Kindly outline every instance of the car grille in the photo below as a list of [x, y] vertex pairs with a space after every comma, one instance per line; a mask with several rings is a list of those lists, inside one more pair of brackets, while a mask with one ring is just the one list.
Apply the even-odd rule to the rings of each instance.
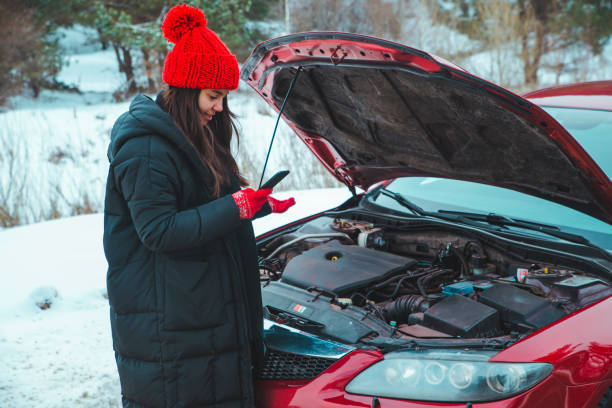
[[333, 364], [337, 360], [328, 358], [316, 357], [271, 350], [269, 350], [262, 370], [260, 374], [260, 379], [267, 380], [286, 380], [309, 379], [314, 378]]

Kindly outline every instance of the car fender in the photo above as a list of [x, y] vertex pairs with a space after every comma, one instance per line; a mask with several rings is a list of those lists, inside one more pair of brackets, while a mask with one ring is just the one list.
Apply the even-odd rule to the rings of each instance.
[[546, 362], [554, 365], [553, 374], [567, 385], [580, 385], [608, 381], [612, 381], [612, 321], [609, 317], [612, 313], [612, 295], [596, 303], [569, 315], [545, 327], [492, 357], [489, 361], [496, 362]]

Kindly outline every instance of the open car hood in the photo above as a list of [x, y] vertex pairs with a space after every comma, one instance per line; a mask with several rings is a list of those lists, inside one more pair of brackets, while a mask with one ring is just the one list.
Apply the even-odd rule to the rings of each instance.
[[403, 45], [367, 36], [345, 33], [318, 32], [295, 34], [267, 41], [258, 45], [242, 67], [241, 77], [278, 112], [298, 69], [299, 73], [283, 112], [284, 119], [334, 176], [348, 186], [366, 188], [379, 181], [402, 176], [426, 176], [465, 180], [508, 188], [563, 204], [612, 224], [612, 183], [587, 153], [562, 126], [538, 106], [500, 87], [476, 77], [442, 59]]

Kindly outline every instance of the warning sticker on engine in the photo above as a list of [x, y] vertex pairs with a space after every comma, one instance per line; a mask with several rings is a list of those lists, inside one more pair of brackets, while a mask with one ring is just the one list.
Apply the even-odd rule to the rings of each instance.
[[298, 313], [299, 313], [303, 314], [306, 310], [306, 307], [303, 306], [298, 304], [294, 304], [296, 305], [293, 305], [292, 310]]
[[525, 268], [517, 268], [516, 277], [516, 281], [522, 283], [525, 281], [529, 271]]

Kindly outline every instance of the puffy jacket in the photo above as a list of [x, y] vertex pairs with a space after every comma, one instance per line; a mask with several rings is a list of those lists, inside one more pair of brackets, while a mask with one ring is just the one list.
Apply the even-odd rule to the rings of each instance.
[[110, 164], [106, 189], [104, 217], [104, 249], [108, 264], [107, 283], [113, 344], [120, 378], [124, 407], [253, 407], [252, 366], [260, 361], [263, 354], [261, 296], [252, 222], [239, 219], [239, 212], [230, 194], [240, 189], [234, 177], [231, 186], [225, 187], [220, 198], [212, 199], [209, 192], [210, 174], [195, 150], [165, 111], [153, 99], [140, 95], [133, 100], [128, 111], [119, 117], [112, 130], [108, 154]]

